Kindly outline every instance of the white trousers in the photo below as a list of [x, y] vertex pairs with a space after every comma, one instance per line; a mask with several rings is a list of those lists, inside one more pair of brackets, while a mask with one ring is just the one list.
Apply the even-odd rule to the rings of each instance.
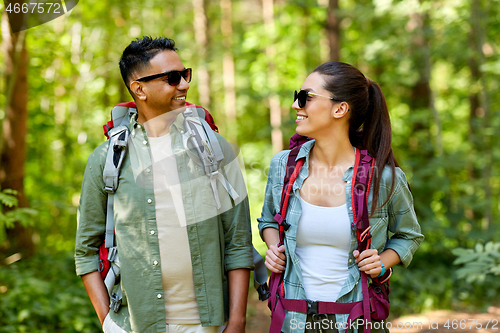
[[[167, 331], [164, 333], [222, 333], [225, 327], [223, 326], [219, 327], [213, 326], [208, 327], [204, 327], [200, 324], [182, 324], [184, 325], [167, 324]], [[103, 332], [106, 333], [128, 333], [117, 325], [110, 317], [108, 312], [103, 323]]]

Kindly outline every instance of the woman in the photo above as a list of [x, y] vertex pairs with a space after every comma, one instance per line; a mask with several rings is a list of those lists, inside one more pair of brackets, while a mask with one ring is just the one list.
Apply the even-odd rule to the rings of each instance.
[[[292, 106], [297, 112], [296, 133], [314, 139], [303, 144], [297, 158], [305, 157], [305, 162], [293, 186], [285, 219], [290, 226], [285, 233], [284, 245], [278, 247], [279, 240], [278, 225], [273, 216], [279, 211], [285, 169], [289, 151], [283, 151], [274, 156], [271, 163], [262, 214], [258, 220], [261, 236], [268, 246], [265, 263], [272, 272], [284, 273], [284, 289], [286, 298], [328, 302], [354, 302], [362, 299], [360, 270], [374, 279], [396, 264], [407, 267], [423, 238], [414, 212], [413, 201], [404, 173], [398, 167], [391, 148], [391, 129], [389, 115], [384, 96], [378, 84], [368, 79], [358, 70], [349, 64], [338, 62], [328, 62], [316, 68], [306, 79]], [[356, 149], [365, 149], [376, 161], [368, 200], [369, 216], [372, 237], [371, 248], [359, 254], [351, 202], [351, 182]], [[323, 317], [288, 310], [281, 330], [286, 333], [293, 332], [333, 332], [345, 330], [348, 314]], [[313, 330], [313, 322], [322, 319], [322, 330]], [[372, 325], [372, 332], [388, 330], [380, 326]], [[387, 238], [388, 230], [392, 233], [393, 237]]]

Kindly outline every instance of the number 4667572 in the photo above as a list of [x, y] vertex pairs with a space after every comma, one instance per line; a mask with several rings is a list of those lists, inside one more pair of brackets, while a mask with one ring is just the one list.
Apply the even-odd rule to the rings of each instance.
[[7, 13], [41, 13], [39, 14], [46, 13], [48, 14], [53, 13], [61, 13], [61, 3], [35, 3], [29, 2], [31, 3], [22, 3], [24, 4], [16, 3], [9, 3], [6, 9]]
[[455, 330], [459, 328], [464, 329], [468, 328], [471, 329], [473, 328], [478, 329], [483, 329], [481, 328], [488, 329], [490, 326], [490, 329], [499, 329], [498, 324], [499, 323], [498, 319], [460, 319], [462, 320], [454, 319], [452, 320], [448, 319], [443, 326], [448, 329], [452, 329]]

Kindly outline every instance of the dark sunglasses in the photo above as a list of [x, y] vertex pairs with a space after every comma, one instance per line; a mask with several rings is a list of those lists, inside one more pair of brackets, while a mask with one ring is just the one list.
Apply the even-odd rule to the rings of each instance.
[[167, 77], [168, 84], [172, 86], [176, 86], [180, 84], [181, 80], [183, 77], [188, 84], [191, 80], [192, 76], [192, 69], [190, 68], [186, 68], [185, 70], [179, 71], [175, 70], [153, 75], [148, 76], [137, 79], [136, 81], [145, 82], [153, 80], [162, 77]]
[[310, 96], [315, 96], [327, 98], [332, 99], [330, 100], [341, 101], [332, 97], [325, 96], [313, 93], [306, 90], [300, 90], [298, 93], [295, 89], [294, 96], [294, 101], [297, 100], [298, 100], [299, 109], [305, 107], [307, 101], [307, 97]]

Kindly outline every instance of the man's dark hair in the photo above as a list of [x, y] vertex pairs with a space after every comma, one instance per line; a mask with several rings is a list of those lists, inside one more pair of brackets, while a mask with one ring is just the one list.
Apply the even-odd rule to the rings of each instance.
[[129, 88], [129, 82], [133, 73], [148, 66], [151, 59], [159, 53], [168, 50], [176, 51], [175, 41], [165, 37], [153, 38], [149, 36], [144, 36], [131, 42], [125, 49], [120, 60], [119, 65], [121, 74], [127, 88]]

